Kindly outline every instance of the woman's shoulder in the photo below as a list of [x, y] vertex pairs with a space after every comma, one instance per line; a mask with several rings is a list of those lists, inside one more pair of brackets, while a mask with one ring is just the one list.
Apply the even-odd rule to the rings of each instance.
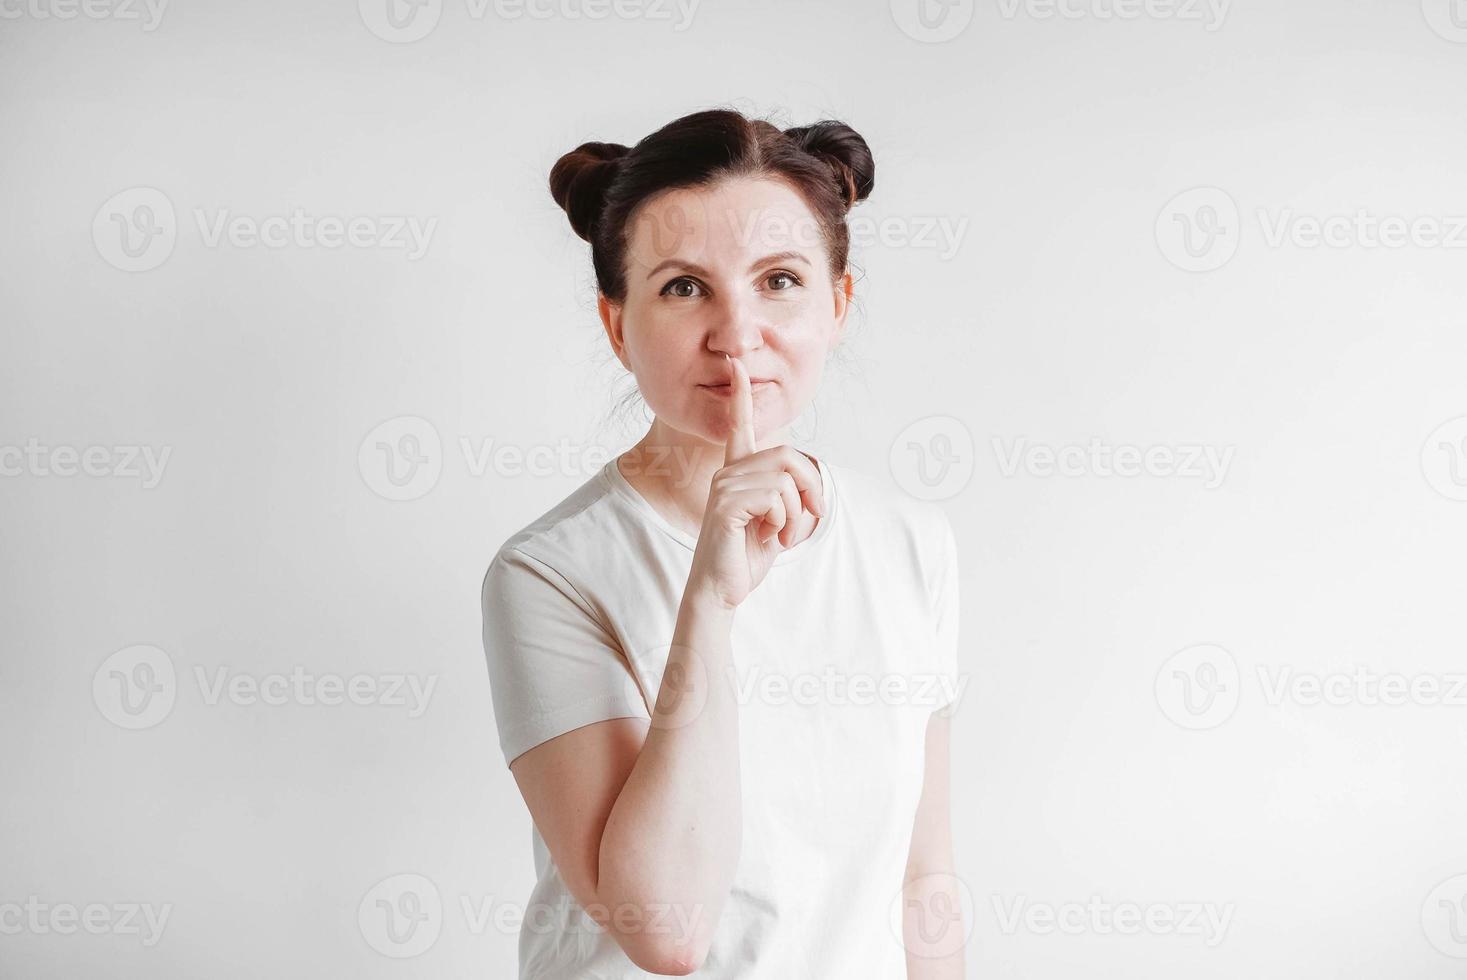
[[848, 508], [857, 528], [872, 530], [880, 529], [928, 546], [940, 547], [953, 532], [945, 508], [939, 503], [918, 498], [907, 492], [888, 474], [881, 474], [826, 459], [824, 463], [837, 484], [840, 503]]
[[507, 560], [528, 558], [563, 573], [578, 562], [578, 555], [595, 536], [587, 533], [592, 525], [606, 522], [610, 489], [604, 477], [604, 469], [598, 469], [594, 474], [543, 512], [508, 535], [496, 548], [490, 560], [490, 567]]
[[947, 511], [941, 503], [917, 498], [905, 490], [888, 474], [880, 474], [839, 464], [827, 464], [838, 487], [840, 505], [844, 508], [844, 523], [852, 538], [856, 555], [919, 583], [925, 593], [935, 595], [956, 561], [956, 539]]

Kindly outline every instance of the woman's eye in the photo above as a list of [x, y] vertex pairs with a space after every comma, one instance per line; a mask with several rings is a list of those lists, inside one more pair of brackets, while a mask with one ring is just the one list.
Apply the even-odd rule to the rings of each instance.
[[680, 298], [691, 298], [697, 293], [677, 291], [684, 287], [696, 287], [697, 283], [690, 279], [685, 277], [681, 277], [670, 282], [661, 290], [661, 295], [667, 295], [670, 293]]
[[[693, 298], [701, 293], [702, 287], [697, 281], [687, 277], [679, 277], [666, 284], [659, 294], [665, 296], [670, 295], [679, 298]], [[785, 271], [777, 271], [766, 277], [766, 282], [773, 282], [777, 280], [787, 280], [790, 285], [774, 287], [774, 291], [785, 291], [794, 286], [802, 285], [801, 280], [793, 274]]]

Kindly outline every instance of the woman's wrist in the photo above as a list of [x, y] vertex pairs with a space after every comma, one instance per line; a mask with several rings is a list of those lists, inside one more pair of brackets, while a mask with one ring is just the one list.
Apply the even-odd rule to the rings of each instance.
[[728, 603], [712, 589], [705, 588], [689, 583], [682, 598], [682, 610], [690, 611], [699, 616], [732, 618], [737, 606]]

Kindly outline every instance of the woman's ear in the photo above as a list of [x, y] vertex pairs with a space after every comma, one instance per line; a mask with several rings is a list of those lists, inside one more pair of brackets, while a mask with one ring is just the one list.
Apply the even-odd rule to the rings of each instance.
[[623, 306], [614, 303], [598, 290], [598, 312], [614, 353], [623, 366], [630, 370], [625, 351], [625, 345], [622, 324]]
[[834, 327], [828, 349], [833, 349], [837, 344], [843, 333], [853, 294], [853, 278], [848, 270], [835, 280], [833, 288], [834, 304]]

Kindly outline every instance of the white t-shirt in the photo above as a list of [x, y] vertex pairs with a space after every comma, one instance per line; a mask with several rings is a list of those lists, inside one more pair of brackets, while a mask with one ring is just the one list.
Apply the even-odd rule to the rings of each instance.
[[[730, 642], [739, 715], [743, 826], [740, 862], [700, 977], [734, 980], [906, 980], [900, 893], [923, 776], [924, 735], [931, 712], [957, 700], [958, 567], [954, 536], [945, 512], [864, 474], [817, 459], [828, 511], [808, 538], [776, 557], [768, 575], [735, 611]], [[613, 459], [590, 480], [502, 544], [483, 582], [484, 640], [500, 747], [507, 765], [523, 752], [562, 733], [609, 718], [651, 718], [697, 539], [668, 522], [626, 481]], [[520, 931], [520, 980], [618, 980], [648, 977], [573, 899], [536, 828], [531, 840], [537, 877]], [[687, 924], [671, 918], [660, 925], [686, 935]]]

